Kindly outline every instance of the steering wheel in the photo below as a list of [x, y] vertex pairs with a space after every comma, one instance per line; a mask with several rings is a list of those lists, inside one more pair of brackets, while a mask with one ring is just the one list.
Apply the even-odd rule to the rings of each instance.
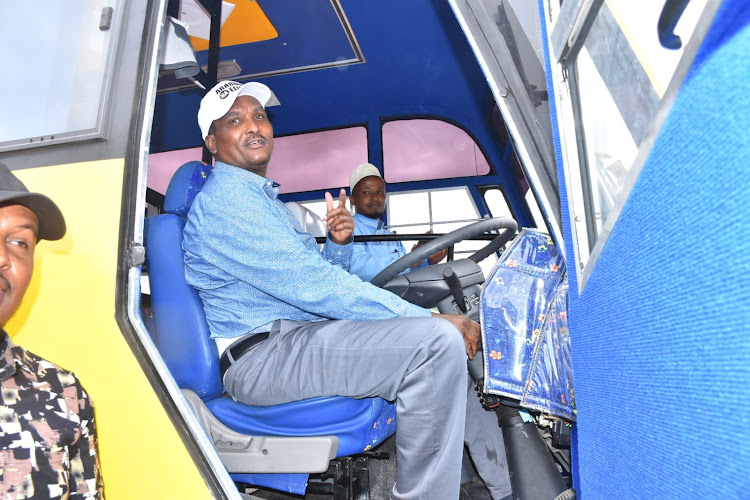
[[492, 218], [482, 220], [455, 230], [432, 240], [393, 262], [374, 277], [371, 281], [373, 285], [381, 287], [404, 271], [422, 260], [439, 251], [464, 240], [493, 230], [506, 229], [482, 248], [467, 258], [476, 263], [480, 262], [491, 254], [495, 252], [512, 238], [518, 228], [516, 221], [510, 218]]

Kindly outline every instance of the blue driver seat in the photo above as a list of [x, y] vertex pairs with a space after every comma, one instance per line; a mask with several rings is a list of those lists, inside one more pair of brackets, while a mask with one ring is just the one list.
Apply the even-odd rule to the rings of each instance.
[[[151, 335], [174, 379], [185, 395], [215, 446], [230, 475], [236, 482], [268, 487], [302, 495], [305, 491], [310, 473], [326, 472], [331, 459], [360, 453], [376, 446], [395, 432], [395, 405], [379, 398], [355, 399], [344, 397], [322, 397], [266, 407], [251, 406], [236, 402], [226, 395], [220, 379], [218, 352], [214, 341], [209, 338], [209, 331], [199, 294], [185, 282], [182, 245], [183, 231], [192, 201], [210, 175], [211, 167], [196, 161], [181, 166], [174, 175], [167, 190], [164, 209], [166, 213], [146, 218], [145, 225], [146, 263], [150, 284], [153, 318]], [[292, 210], [314, 220], [307, 228], [322, 227], [300, 205]]]

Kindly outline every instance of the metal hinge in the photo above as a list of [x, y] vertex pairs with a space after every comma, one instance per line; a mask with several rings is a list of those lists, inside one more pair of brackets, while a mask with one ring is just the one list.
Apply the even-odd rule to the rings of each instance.
[[128, 245], [128, 249], [127, 262], [129, 267], [138, 267], [142, 265], [145, 261], [145, 248], [142, 244], [135, 242], [130, 241]]

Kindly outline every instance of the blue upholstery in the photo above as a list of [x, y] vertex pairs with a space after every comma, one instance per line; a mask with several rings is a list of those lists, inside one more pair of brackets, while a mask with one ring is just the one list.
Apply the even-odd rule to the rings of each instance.
[[211, 174], [213, 167], [202, 162], [198, 161], [192, 161], [185, 164], [178, 169], [173, 176], [165, 196], [164, 209], [167, 213], [174, 214], [186, 218], [195, 197], [202, 188], [205, 182]]
[[[342, 397], [323, 397], [267, 407], [248, 406], [234, 401], [223, 393], [219, 370], [219, 357], [214, 341], [209, 338], [209, 332], [199, 295], [185, 282], [182, 246], [182, 233], [186, 221], [180, 214], [187, 214], [193, 199], [188, 199], [188, 192], [198, 190], [210, 173], [201, 162], [191, 162], [180, 167], [173, 177], [167, 192], [165, 206], [171, 213], [146, 218], [145, 227], [146, 260], [150, 283], [154, 330], [152, 336], [165, 362], [180, 388], [193, 390], [203, 400], [214, 415], [226, 426], [248, 435], [301, 436], [336, 435], [340, 440], [337, 456], [346, 456], [370, 449], [395, 432], [395, 405], [379, 398], [357, 399]], [[306, 481], [301, 481], [299, 475], [237, 474], [231, 476], [238, 481], [281, 489], [303, 494]]]
[[[750, 3], [746, 0], [723, 0], [719, 9], [605, 245], [582, 291], [578, 293], [576, 266], [571, 264], [569, 310], [578, 415], [573, 444], [575, 489], [586, 499], [738, 499], [750, 497], [750, 441], [745, 437], [750, 405], [750, 346], [748, 322], [750, 298], [750, 220], [748, 216], [750, 148], [750, 57]], [[563, 207], [566, 252], [572, 264], [575, 219], [570, 219], [567, 207]], [[561, 186], [564, 182], [562, 151], [558, 140], [556, 146]], [[569, 193], [561, 191], [561, 200], [566, 204]]]
[[574, 422], [576, 416], [567, 315], [568, 290], [565, 263], [557, 247], [546, 233], [524, 228], [503, 254], [491, 272], [483, 288], [480, 302], [484, 346], [485, 392], [517, 399], [523, 407], [546, 412]]
[[167, 214], [146, 219], [145, 228], [146, 260], [148, 268], [155, 328], [153, 335], [157, 348], [180, 388], [193, 390], [204, 401], [222, 396], [223, 388], [220, 378], [218, 352], [214, 341], [208, 341], [209, 332], [198, 293], [185, 282], [181, 243], [185, 220], [175, 215]]
[[329, 397], [309, 399], [286, 404], [267, 407], [250, 406], [237, 403], [227, 397], [207, 401], [207, 406], [224, 424], [236, 431], [251, 435], [296, 436], [325, 435], [337, 435], [340, 440], [337, 456], [345, 456], [359, 453], [370, 448], [373, 439], [378, 437], [372, 426], [385, 407], [394, 406], [379, 398], [357, 399], [341, 397]]

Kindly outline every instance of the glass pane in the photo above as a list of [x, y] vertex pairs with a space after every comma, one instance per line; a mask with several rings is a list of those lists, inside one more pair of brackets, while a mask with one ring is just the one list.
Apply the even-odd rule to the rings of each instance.
[[[408, 234], [416, 234], [425, 233], [432, 229], [434, 233], [447, 233], [459, 228], [470, 224], [480, 219], [479, 213], [466, 187], [435, 190], [428, 192], [406, 192], [389, 194], [387, 206], [389, 221], [389, 228], [396, 233]], [[465, 258], [485, 245], [486, 241], [465, 241], [455, 245], [454, 254], [456, 259]], [[492, 255], [479, 264], [486, 276], [491, 270], [497, 260], [496, 256]], [[410, 250], [416, 242], [404, 242], [405, 249]]]
[[[323, 198], [323, 200], [298, 202], [303, 206], [317, 215], [321, 219], [325, 217], [327, 211], [326, 202]], [[347, 196], [346, 207], [353, 215], [354, 211]]]
[[577, 88], [580, 121], [583, 129], [581, 160], [589, 237], [592, 246], [620, 194], [623, 183], [632, 167], [640, 146], [648, 134], [664, 93], [671, 80], [686, 45], [706, 4], [706, 0], [697, 0], [690, 3], [675, 30], [684, 43], [680, 50], [669, 50], [660, 45], [656, 28], [658, 19], [665, 2], [649, 0], [607, 0], [601, 6], [573, 66]]
[[509, 205], [504, 195], [500, 189], [494, 188], [487, 190], [484, 194], [484, 200], [492, 217], [506, 217], [513, 218]]
[[420, 119], [388, 121], [383, 126], [383, 151], [385, 179], [387, 183], [415, 181], [483, 175], [490, 173], [490, 167], [483, 153], [473, 140], [466, 132], [455, 125], [438, 120]]
[[[268, 167], [267, 176], [280, 184], [280, 194], [347, 187], [349, 176], [357, 165], [368, 161], [367, 140], [367, 132], [364, 126], [347, 128], [275, 138], [273, 155]], [[332, 193], [337, 198], [338, 190]]]
[[191, 148], [166, 152], [150, 154], [148, 160], [147, 185], [150, 188], [165, 195], [169, 184], [172, 177], [178, 168], [189, 161], [202, 161], [202, 147]]
[[[44, 144], [86, 134], [88, 138], [99, 133], [105, 107], [102, 103], [110, 70], [110, 44], [120, 14], [118, 1], [92, 0], [69, 2], [52, 2], [37, 0], [26, 0], [22, 2], [0, 2], [0, 57], [7, 75], [0, 82], [0, 95], [4, 96], [3, 103], [3, 119], [0, 123], [0, 146], [15, 147]], [[100, 30], [102, 8], [113, 7], [113, 15], [109, 30]], [[36, 119], [16, 119], [23, 116]]]
[[541, 231], [548, 232], [547, 227], [545, 221], [538, 204], [536, 199], [532, 191], [528, 190], [525, 195], [524, 198], [529, 209], [532, 215], [534, 222], [534, 228], [535, 228]]
[[[338, 188], [346, 187], [348, 193], [348, 181], [350, 173], [357, 165], [368, 161], [367, 148], [367, 130], [362, 126], [274, 138], [274, 155], [268, 165], [267, 176], [280, 184], [280, 194], [325, 189], [330, 189], [335, 198], [339, 195]], [[202, 147], [149, 154], [148, 187], [165, 194], [170, 179], [176, 170], [187, 161], [202, 160]]]

